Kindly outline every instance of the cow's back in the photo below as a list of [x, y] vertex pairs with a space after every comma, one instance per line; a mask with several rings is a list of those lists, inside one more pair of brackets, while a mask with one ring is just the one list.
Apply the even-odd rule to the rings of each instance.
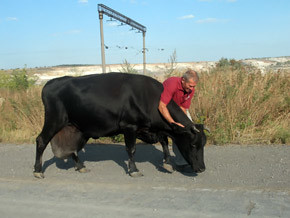
[[120, 129], [129, 124], [148, 127], [153, 117], [158, 116], [158, 102], [163, 88], [161, 83], [147, 76], [119, 73], [109, 73], [107, 74], [93, 75], [78, 77], [66, 77], [55, 79], [47, 83], [43, 90], [44, 102], [45, 107], [56, 103], [61, 105], [68, 117], [68, 121], [76, 126], [84, 132], [95, 137], [116, 134]]
[[119, 110], [127, 106], [130, 111], [135, 109], [134, 105], [141, 107], [145, 110], [151, 110], [153, 104], [158, 104], [163, 87], [161, 83], [151, 77], [140, 75], [121, 73], [109, 73], [107, 74], [93, 75], [74, 78], [70, 80], [67, 80], [65, 91], [63, 92], [62, 99], [65, 102], [68, 93], [72, 94], [75, 101], [84, 107], [83, 103], [87, 105], [94, 103], [94, 105], [111, 110], [115, 109]]

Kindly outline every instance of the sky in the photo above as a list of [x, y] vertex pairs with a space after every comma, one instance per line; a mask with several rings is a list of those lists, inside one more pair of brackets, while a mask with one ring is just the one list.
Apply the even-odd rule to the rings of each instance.
[[[290, 0], [110, 0], [0, 0], [0, 69], [46, 67], [67, 64], [102, 64], [101, 54], [100, 23], [98, 12], [98, 4], [103, 4], [136, 21], [147, 28], [145, 39], [146, 63], [168, 63], [175, 52], [177, 62], [217, 61], [223, 58], [240, 60], [241, 59], [267, 57], [290, 56]], [[121, 64], [126, 61], [132, 64], [143, 63], [143, 38], [142, 33], [132, 30], [130, 26], [124, 25], [117, 21], [110, 21], [109, 17], [105, 15], [103, 21], [105, 52], [106, 64]]]

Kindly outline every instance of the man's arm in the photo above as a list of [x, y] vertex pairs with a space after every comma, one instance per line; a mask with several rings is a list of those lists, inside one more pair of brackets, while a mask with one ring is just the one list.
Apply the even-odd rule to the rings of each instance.
[[185, 114], [187, 115], [187, 113], [186, 109], [181, 106], [180, 107]]
[[182, 124], [174, 121], [167, 108], [167, 105], [161, 101], [160, 100], [158, 108], [163, 117], [170, 123], [173, 123], [178, 125], [182, 127], [185, 127]]

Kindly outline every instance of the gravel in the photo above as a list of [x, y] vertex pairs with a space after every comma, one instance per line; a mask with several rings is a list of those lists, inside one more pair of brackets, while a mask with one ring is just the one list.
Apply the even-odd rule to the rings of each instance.
[[161, 167], [163, 154], [161, 146], [138, 144], [136, 154], [136, 165], [145, 176], [138, 178], [131, 178], [127, 172], [127, 155], [123, 144], [101, 144], [87, 145], [84, 151], [80, 152], [80, 157], [91, 172], [83, 174], [74, 171], [72, 159], [65, 162], [53, 157], [50, 146], [46, 150], [44, 156], [44, 179], [35, 179], [32, 174], [35, 155], [35, 145], [27, 144], [23, 145], [5, 144], [0, 144], [0, 211], [1, 217], [123, 217], [248, 217], [290, 217], [290, 146], [276, 145], [246, 145], [206, 146], [205, 153], [206, 172], [200, 174], [175, 172], [171, 174], [164, 172]]

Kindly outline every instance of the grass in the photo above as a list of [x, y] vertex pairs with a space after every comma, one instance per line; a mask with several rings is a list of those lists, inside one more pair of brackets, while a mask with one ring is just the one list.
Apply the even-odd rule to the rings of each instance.
[[[209, 144], [221, 144], [238, 143], [242, 144], [265, 143], [290, 144], [290, 72], [281, 72], [277, 73], [269, 72], [263, 75], [255, 69], [245, 67], [235, 60], [229, 60], [223, 59], [218, 63], [216, 67], [209, 71], [200, 73], [200, 81], [197, 87], [190, 112], [195, 122], [205, 124], [211, 129], [211, 133], [207, 135]], [[41, 100], [41, 91], [42, 87], [34, 85], [28, 76], [23, 75], [23, 70], [20, 70], [21, 76], [14, 76], [15, 72], [9, 76], [3, 72], [0, 72], [0, 106], [0, 142], [21, 143], [27, 142], [34, 143], [36, 136], [40, 133], [43, 123], [44, 117], [43, 106]], [[110, 140], [122, 140], [122, 136], [116, 136]], [[12, 85], [7, 85], [8, 81], [14, 80], [21, 80], [12, 82]], [[18, 85], [23, 83], [25, 86]]]
[[271, 73], [262, 74], [252, 69], [247, 69], [242, 66], [236, 67], [236, 63], [226, 66], [218, 66], [210, 71], [202, 73], [195, 98], [192, 103], [191, 113], [196, 121], [204, 123], [210, 127], [212, 131], [209, 138], [212, 144], [216, 144], [239, 143], [243, 144], [254, 143], [277, 143], [290, 144], [290, 99], [289, 95], [290, 91], [290, 76], [289, 72]]
[[34, 142], [37, 135], [41, 130], [44, 118], [44, 112], [41, 100], [41, 91], [42, 87], [33, 86], [25, 90], [12, 90], [0, 89], [0, 95], [2, 99], [5, 99], [0, 107], [0, 142], [12, 142], [17, 143], [30, 142]]

